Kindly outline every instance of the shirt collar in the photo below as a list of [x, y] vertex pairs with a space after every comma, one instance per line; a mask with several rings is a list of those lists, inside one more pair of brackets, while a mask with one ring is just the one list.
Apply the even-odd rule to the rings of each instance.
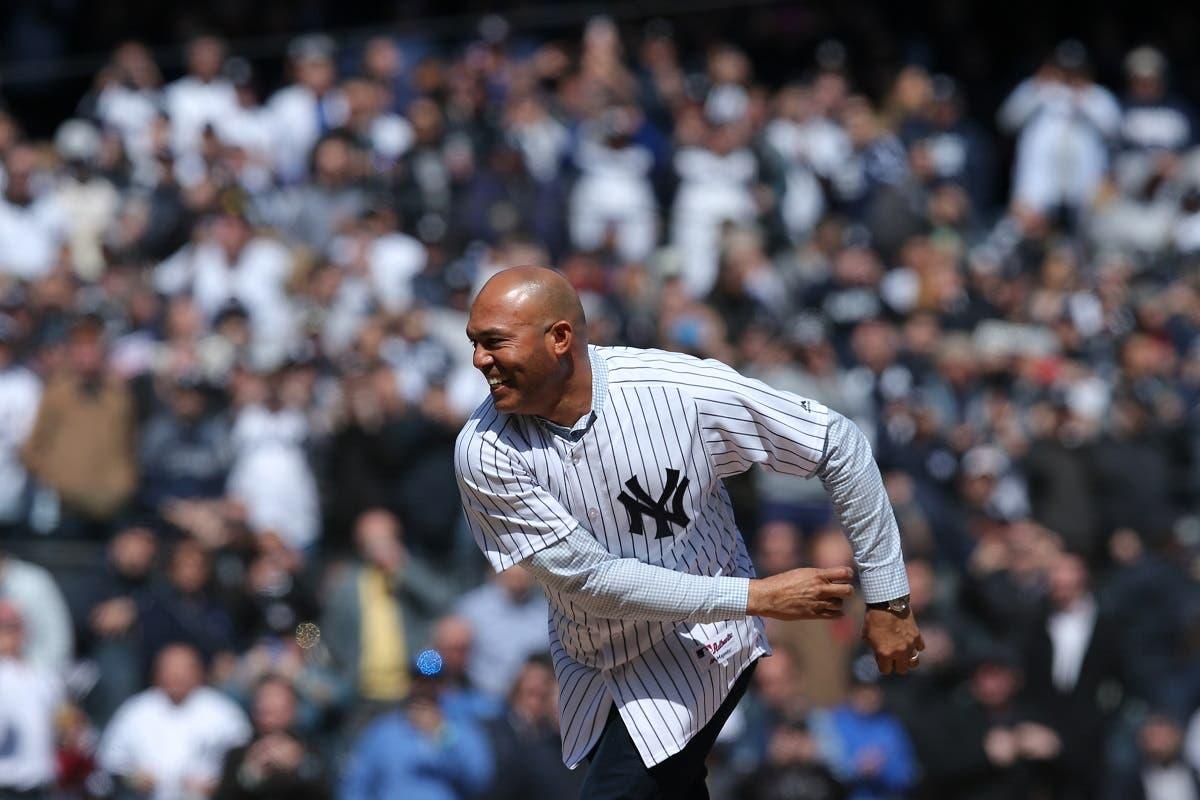
[[592, 375], [592, 395], [591, 410], [570, 427], [562, 426], [540, 417], [535, 417], [538, 423], [545, 427], [551, 434], [573, 441], [578, 441], [588, 431], [602, 411], [607, 399], [608, 389], [608, 370], [605, 360], [598, 352], [595, 346], [589, 345], [588, 352]]

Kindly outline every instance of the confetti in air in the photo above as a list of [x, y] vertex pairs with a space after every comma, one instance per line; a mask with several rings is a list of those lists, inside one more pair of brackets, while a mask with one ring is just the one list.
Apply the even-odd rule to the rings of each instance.
[[423, 676], [434, 676], [440, 673], [443, 667], [443, 659], [439, 652], [435, 650], [430, 649], [421, 652], [418, 656], [416, 661], [418, 670]]
[[296, 640], [301, 648], [308, 649], [316, 645], [320, 639], [321, 635], [320, 628], [314, 623], [308, 621], [297, 626], [296, 633]]

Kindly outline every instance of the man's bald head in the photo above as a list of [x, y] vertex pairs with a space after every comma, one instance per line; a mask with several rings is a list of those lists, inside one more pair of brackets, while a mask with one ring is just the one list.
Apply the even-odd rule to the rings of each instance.
[[567, 419], [572, 423], [590, 406], [591, 380], [585, 315], [577, 293], [562, 274], [542, 267], [522, 266], [501, 271], [486, 282], [473, 302], [466, 330], [474, 348], [473, 364], [488, 381], [496, 409], [508, 413]]
[[537, 266], [518, 266], [501, 271], [488, 280], [480, 291], [475, 304], [500, 302], [528, 322], [548, 326], [563, 319], [570, 323], [578, 346], [586, 346], [586, 320], [582, 304], [576, 291], [562, 274], [554, 270]]

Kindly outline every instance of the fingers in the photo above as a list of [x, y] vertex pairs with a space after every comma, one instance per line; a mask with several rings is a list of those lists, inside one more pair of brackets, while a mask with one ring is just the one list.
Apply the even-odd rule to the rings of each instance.
[[833, 568], [819, 569], [818, 576], [824, 580], [833, 583], [846, 583], [852, 580], [854, 573], [852, 568], [848, 567], [837, 567]]
[[879, 670], [882, 675], [887, 675], [892, 673], [892, 659], [876, 654], [875, 659]]
[[913, 646], [915, 651], [921, 651], [925, 649], [925, 644], [920, 634], [918, 634], [916, 638]]
[[843, 603], [840, 597], [824, 601], [817, 606], [817, 611], [822, 617], [829, 618], [840, 618], [843, 614]]
[[819, 598], [825, 600], [847, 598], [853, 595], [853, 586], [847, 583], [827, 583], [817, 587], [816, 593]]

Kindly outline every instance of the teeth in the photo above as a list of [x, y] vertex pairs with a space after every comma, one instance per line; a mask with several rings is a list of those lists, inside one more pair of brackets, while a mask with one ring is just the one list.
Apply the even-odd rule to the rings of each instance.
[[489, 386], [497, 386], [501, 384], [502, 380], [498, 378], [493, 377], [488, 379]]

